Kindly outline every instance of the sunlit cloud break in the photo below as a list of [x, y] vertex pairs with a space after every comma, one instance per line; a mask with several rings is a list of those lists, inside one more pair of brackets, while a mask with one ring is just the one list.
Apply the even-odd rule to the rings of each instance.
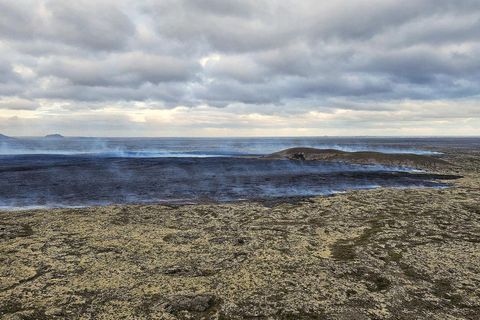
[[403, 1], [343, 0], [330, 3], [322, 1], [213, 0], [87, 1], [0, 0], [0, 132], [9, 135], [42, 135], [53, 132], [76, 136], [245, 136], [350, 135], [479, 135], [480, 124], [480, 2], [476, 0], [445, 1], [441, 0]]

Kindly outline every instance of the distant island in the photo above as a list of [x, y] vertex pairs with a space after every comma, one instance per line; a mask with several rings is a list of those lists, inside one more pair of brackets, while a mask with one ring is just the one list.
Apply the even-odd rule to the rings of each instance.
[[49, 134], [45, 136], [45, 138], [50, 139], [63, 139], [64, 137], [63, 135], [59, 134]]
[[0, 140], [13, 140], [14, 138], [1, 134], [0, 135]]

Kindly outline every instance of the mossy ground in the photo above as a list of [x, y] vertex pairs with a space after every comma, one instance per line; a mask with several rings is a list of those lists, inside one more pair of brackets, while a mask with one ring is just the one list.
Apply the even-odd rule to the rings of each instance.
[[177, 206], [119, 206], [10, 212], [0, 212], [0, 318], [5, 319], [477, 319], [480, 312], [480, 160], [477, 153], [456, 153], [448, 156], [457, 164], [456, 171], [465, 176], [448, 189], [384, 189], [351, 192], [327, 197], [319, 197], [293, 203], [241, 203]]

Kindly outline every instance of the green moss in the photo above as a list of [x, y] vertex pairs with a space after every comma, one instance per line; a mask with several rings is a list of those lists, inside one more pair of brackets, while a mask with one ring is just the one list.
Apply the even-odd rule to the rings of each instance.
[[453, 305], [457, 305], [463, 302], [463, 297], [459, 295], [454, 293], [455, 289], [454, 288], [451, 280], [447, 279], [440, 279], [440, 280], [434, 282], [433, 292], [436, 296], [449, 300]]
[[413, 267], [409, 265], [404, 263], [400, 263], [400, 267], [405, 275], [413, 280], [419, 280], [430, 281], [430, 278], [426, 275], [418, 271]]
[[354, 244], [350, 243], [346, 241], [338, 241], [332, 245], [331, 250], [332, 257], [335, 259], [345, 261], [354, 260], [356, 257]]
[[0, 315], [6, 315], [15, 313], [20, 311], [23, 309], [21, 303], [17, 301], [12, 301], [10, 300], [0, 305]]
[[388, 253], [389, 260], [392, 261], [397, 262], [401, 261], [402, 257], [403, 257], [403, 253], [399, 251], [390, 250], [386, 253]]
[[367, 280], [371, 282], [373, 284], [369, 286], [367, 286], [369, 290], [369, 291], [376, 292], [388, 290], [391, 285], [391, 281], [388, 279], [382, 276], [374, 274], [372, 274], [367, 277]]

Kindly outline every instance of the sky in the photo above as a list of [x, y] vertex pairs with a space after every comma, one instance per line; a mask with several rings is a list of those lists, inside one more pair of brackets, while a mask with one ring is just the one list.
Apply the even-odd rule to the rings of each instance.
[[69, 136], [275, 136], [372, 135], [379, 136], [480, 135], [480, 0], [341, 0], [331, 1], [309, 0], [147, 0], [143, 1], [113, 0], [0, 0], [0, 133], [15, 136], [31, 136], [59, 133]]

